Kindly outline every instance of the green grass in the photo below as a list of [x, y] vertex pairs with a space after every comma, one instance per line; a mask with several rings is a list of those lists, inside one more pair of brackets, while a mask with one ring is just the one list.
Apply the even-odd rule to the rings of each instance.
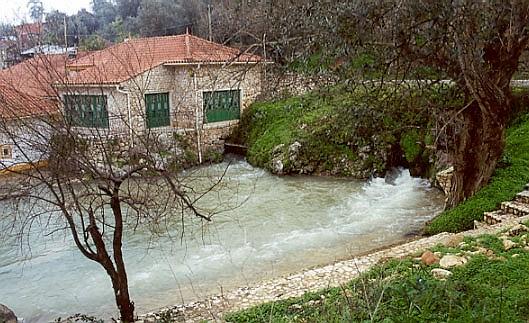
[[434, 234], [445, 231], [452, 232], [457, 232], [473, 228], [473, 220], [482, 220], [483, 216], [483, 212], [495, 210], [504, 201], [511, 200], [516, 194], [522, 190], [525, 184], [529, 183], [529, 115], [520, 119], [512, 126], [507, 130], [506, 144], [506, 148], [499, 168], [497, 168], [489, 184], [478, 192], [476, 195], [462, 203], [456, 207], [443, 213], [434, 219], [426, 228], [427, 234]]
[[[489, 235], [476, 238], [465, 238], [465, 247], [453, 248], [439, 247], [438, 250], [444, 253], [463, 253], [483, 248], [491, 249], [493, 256], [480, 254], [471, 255], [467, 253], [468, 263], [464, 266], [450, 269], [453, 274], [447, 281], [441, 281], [433, 278], [430, 271], [439, 265], [426, 266], [412, 259], [394, 260], [376, 266], [366, 273], [344, 286], [306, 294], [302, 297], [268, 303], [242, 311], [225, 315], [227, 322], [526, 322], [529, 315], [529, 274], [529, 252], [520, 247], [505, 251], [499, 238]], [[521, 238], [513, 238], [515, 242]]]
[[[335, 87], [309, 93], [305, 95], [276, 101], [255, 103], [243, 113], [239, 128], [233, 137], [248, 146], [247, 159], [254, 165], [271, 170], [273, 160], [279, 158], [285, 166], [284, 173], [303, 173], [328, 174], [366, 178], [374, 173], [383, 175], [387, 167], [385, 158], [389, 147], [402, 145], [409, 163], [428, 163], [430, 150], [425, 153], [426, 139], [431, 137], [429, 125], [433, 124], [430, 102], [437, 102], [446, 89], [430, 89], [428, 93], [417, 93], [417, 89], [401, 89], [387, 88], [366, 90], [343, 87]], [[301, 143], [301, 147], [295, 163], [289, 158], [288, 147], [295, 142]], [[280, 145], [285, 145], [280, 149], [274, 149]], [[402, 158], [399, 153], [397, 158]]]

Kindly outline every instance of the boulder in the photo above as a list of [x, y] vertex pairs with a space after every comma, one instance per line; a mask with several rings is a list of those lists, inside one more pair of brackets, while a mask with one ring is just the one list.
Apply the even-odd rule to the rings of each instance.
[[5, 323], [17, 323], [17, 318], [13, 311], [8, 308], [7, 306], [0, 304], [0, 322]]
[[439, 262], [439, 257], [438, 257], [433, 253], [430, 251], [425, 251], [421, 256], [421, 262], [426, 265], [431, 266], [429, 265], [435, 264]]
[[451, 274], [452, 276], [452, 272], [449, 271], [444, 269], [438, 268], [436, 268], [431, 270], [431, 275], [432, 273], [433, 277], [439, 280], [446, 280]]
[[285, 144], [280, 144], [276, 146], [275, 146], [272, 151], [272, 155], [275, 156], [282, 154], [283, 150], [285, 146]]
[[463, 257], [454, 255], [446, 255], [441, 258], [439, 263], [442, 268], [452, 268], [452, 267], [464, 265], [467, 261], [467, 259]]

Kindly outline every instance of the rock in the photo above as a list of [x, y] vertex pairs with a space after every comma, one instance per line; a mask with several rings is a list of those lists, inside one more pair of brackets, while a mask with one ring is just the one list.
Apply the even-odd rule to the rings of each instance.
[[467, 259], [463, 257], [452, 255], [446, 255], [441, 258], [440, 263], [439, 263], [442, 268], [450, 268], [452, 267], [464, 265], [467, 261]]
[[275, 146], [272, 151], [272, 155], [275, 156], [282, 153], [283, 151], [284, 146], [285, 148], [285, 144], [280, 144], [276, 146]]
[[294, 142], [294, 143], [289, 146], [288, 151], [289, 160], [291, 161], [295, 161], [298, 157], [299, 151], [302, 145], [297, 141]]
[[449, 168], [442, 171], [436, 174], [436, 179], [438, 186], [442, 189], [445, 194], [447, 196], [451, 188], [451, 184], [454, 171], [454, 167], [449, 167]]
[[5, 323], [17, 323], [17, 318], [13, 311], [8, 308], [7, 306], [0, 304], [0, 322]]
[[512, 236], [517, 236], [521, 233], [524, 232], [528, 232], [529, 230], [529, 228], [526, 226], [522, 224], [518, 224], [514, 226], [509, 230], [509, 235]]
[[508, 239], [504, 239], [506, 240], [503, 240], [503, 246], [506, 251], [518, 246], [516, 243]]
[[281, 159], [274, 159], [272, 162], [272, 169], [273, 173], [281, 175], [282, 174], [283, 174], [284, 167], [283, 163]]
[[421, 258], [421, 262], [426, 265], [429, 266], [433, 264], [435, 264], [439, 262], [439, 257], [438, 257], [430, 251], [426, 251], [422, 254]]
[[436, 268], [431, 270], [431, 275], [432, 273], [433, 277], [439, 280], [446, 280], [451, 274], [452, 276], [452, 272], [449, 271], [444, 269], [438, 268]]
[[486, 248], [480, 247], [478, 247], [478, 253], [480, 253], [488, 257], [489, 258], [495, 258], [496, 255], [495, 255], [494, 251], [491, 250]]
[[371, 152], [372, 148], [370, 145], [366, 145], [362, 147], [360, 147], [358, 151], [361, 153], [367, 153]]
[[445, 246], [450, 247], [458, 247], [461, 242], [463, 242], [464, 238], [464, 236], [460, 234], [455, 234], [457, 235], [453, 235], [445, 244]]
[[393, 185], [395, 185], [395, 182], [398, 177], [402, 174], [402, 171], [400, 169], [396, 168], [392, 168], [392, 169], [387, 171], [384, 178], [385, 179], [385, 183]]

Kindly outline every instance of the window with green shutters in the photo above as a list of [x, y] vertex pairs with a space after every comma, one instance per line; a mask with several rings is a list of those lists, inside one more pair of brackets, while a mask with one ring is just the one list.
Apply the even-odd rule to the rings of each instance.
[[219, 91], [203, 92], [203, 106], [205, 119], [204, 122], [209, 123], [222, 121], [235, 120], [240, 118], [240, 90], [225, 90]]
[[147, 128], [152, 128], [168, 126], [170, 125], [169, 93], [158, 93], [154, 94], [145, 94]]
[[109, 128], [109, 122], [107, 104], [107, 97], [104, 95], [64, 95], [65, 107], [65, 113], [67, 120], [73, 125], [71, 126], [97, 128]]

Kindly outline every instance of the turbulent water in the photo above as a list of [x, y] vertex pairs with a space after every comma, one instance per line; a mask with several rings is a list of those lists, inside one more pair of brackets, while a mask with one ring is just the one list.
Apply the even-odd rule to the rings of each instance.
[[[405, 235], [418, 229], [441, 209], [442, 197], [423, 180], [410, 177], [408, 170], [402, 171], [393, 184], [387, 184], [383, 178], [376, 178], [366, 183], [342, 179], [306, 177], [302, 176], [286, 177], [273, 176], [242, 161], [237, 161], [229, 167], [225, 180], [227, 184], [225, 190], [203, 201], [224, 211], [214, 217], [214, 221], [206, 226], [188, 223], [183, 240], [179, 239], [181, 227], [177, 225], [168, 237], [153, 239], [148, 233], [140, 232], [129, 236], [124, 245], [124, 250], [132, 294], [138, 314], [172, 304], [190, 301], [206, 295], [312, 266], [324, 264], [402, 240]], [[46, 321], [80, 312], [101, 317], [117, 316], [109, 280], [98, 265], [82, 257], [66, 235], [31, 234], [31, 252], [19, 245], [0, 240], [0, 303], [6, 304], [27, 322]], [[224, 171], [226, 164], [219, 164], [201, 170], [217, 176]], [[243, 201], [242, 206], [227, 210]]]

